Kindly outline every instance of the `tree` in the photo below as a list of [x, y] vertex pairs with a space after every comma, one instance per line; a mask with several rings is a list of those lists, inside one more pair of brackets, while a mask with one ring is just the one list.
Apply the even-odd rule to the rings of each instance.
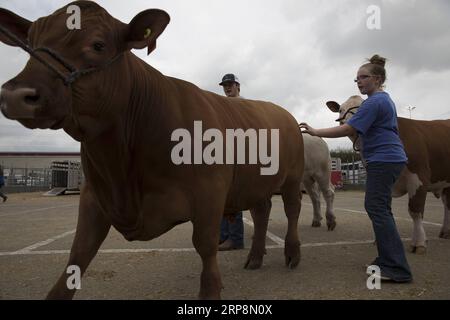
[[361, 157], [359, 153], [354, 151], [353, 149], [347, 149], [339, 148], [334, 150], [333, 151], [332, 149], [330, 153], [332, 158], [340, 158], [342, 163], [349, 163], [353, 161], [360, 161]]

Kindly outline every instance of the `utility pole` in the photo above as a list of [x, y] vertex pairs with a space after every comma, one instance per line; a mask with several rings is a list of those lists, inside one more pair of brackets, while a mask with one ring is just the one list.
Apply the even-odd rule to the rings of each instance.
[[412, 119], [412, 114], [411, 116], [412, 111], [416, 109], [416, 107], [407, 107], [406, 109], [409, 111], [410, 119]]
[[352, 175], [353, 185], [357, 184], [356, 183], [355, 174], [355, 151], [352, 151]]

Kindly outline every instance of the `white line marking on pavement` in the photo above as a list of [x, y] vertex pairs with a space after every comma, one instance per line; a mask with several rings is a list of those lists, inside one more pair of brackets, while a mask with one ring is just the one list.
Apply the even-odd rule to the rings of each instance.
[[[42, 255], [65, 254], [69, 254], [71, 250], [58, 250], [36, 251], [31, 251], [40, 247], [45, 246], [55, 241], [70, 235], [74, 234], [77, 230], [72, 230], [62, 234], [19, 250], [12, 252], [0, 252], [0, 256], [29, 255]], [[121, 253], [141, 253], [164, 252], [196, 252], [195, 248], [157, 248], [153, 249], [106, 249], [100, 250], [97, 252], [106, 254]], [[362, 240], [360, 241], [343, 241], [333, 242], [311, 243], [302, 244], [301, 247], [323, 247], [328, 246], [351, 245], [372, 244], [375, 240]], [[267, 230], [267, 237], [278, 245], [267, 246], [266, 249], [279, 249], [284, 247], [284, 240]], [[334, 207], [334, 209], [346, 212], [361, 214], [365, 214], [367, 212]], [[68, 207], [73, 205], [66, 205], [68, 206], [53, 207], [27, 211], [29, 212], [33, 212], [51, 209]], [[253, 228], [255, 227], [252, 221], [244, 217], [243, 220], [246, 224]], [[425, 224], [436, 226], [441, 226], [440, 224], [424, 221], [422, 222]], [[401, 220], [410, 221], [408, 218], [397, 217], [394, 219]], [[402, 241], [410, 241], [410, 238], [402, 238]], [[305, 204], [312, 206], [312, 203], [302, 202]], [[428, 239], [431, 240], [440, 240], [438, 239]]]
[[[333, 209], [352, 213], [363, 214], [367, 215], [368, 214], [364, 211], [353, 210], [342, 208], [334, 207]], [[442, 224], [425, 221], [423, 221], [423, 224], [441, 227], [442, 225]], [[394, 215], [394, 219], [397, 220], [407, 221], [411, 221], [411, 219], [400, 217], [395, 217]], [[307, 202], [302, 202], [302, 204], [306, 204], [307, 205], [312, 206], [312, 204]]]
[[[197, 252], [194, 248], [157, 248], [153, 249], [105, 249], [97, 251], [100, 254], [109, 254], [132, 253], [152, 253], [159, 252], [157, 253], [172, 252]], [[47, 250], [45, 251], [26, 251], [4, 252], [0, 252], [0, 256], [14, 256], [47, 255], [70, 254], [70, 250]], [[316, 247], [338, 246], [343, 245], [355, 245], [374, 244], [374, 240], [348, 241], [331, 242], [313, 243], [309, 243], [301, 244], [301, 248]], [[266, 249], [284, 249], [284, 244], [280, 245], [267, 246]], [[402, 238], [402, 241], [410, 241], [410, 238]], [[443, 240], [441, 239], [435, 238], [427, 240]], [[246, 248], [247, 250], [250, 248]]]
[[32, 213], [55, 209], [65, 208], [78, 206], [78, 204], [74, 205], [73, 203], [72, 205], [68, 205], [52, 207], [43, 208], [30, 210], [16, 212], [12, 212], [4, 214], [0, 214], [0, 217], [12, 216], [15, 215]]
[[76, 232], [75, 228], [74, 230], [69, 231], [62, 234], [46, 240], [44, 241], [39, 242], [24, 248], [17, 251], [15, 252], [19, 254], [24, 253], [28, 253], [40, 247], [45, 246], [55, 241], [63, 238], [70, 235], [74, 234]]
[[[333, 209], [338, 210], [345, 211], [353, 213], [364, 214], [368, 214], [364, 211], [361, 211], [353, 210], [342, 208], [336, 208], [336, 207]], [[421, 222], [424, 224], [435, 226], [437, 226], [441, 227], [442, 225], [442, 224], [425, 221]], [[407, 221], [411, 221], [411, 219], [400, 217], [395, 217], [394, 215], [394, 219], [397, 220]]]
[[[268, 231], [267, 230], [266, 237], [267, 237], [280, 246], [283, 246], [284, 248], [285, 241], [279, 237], [272, 233]], [[248, 219], [244, 217], [243, 220], [246, 224], [253, 228], [254, 228], [254, 226], [253, 222]]]

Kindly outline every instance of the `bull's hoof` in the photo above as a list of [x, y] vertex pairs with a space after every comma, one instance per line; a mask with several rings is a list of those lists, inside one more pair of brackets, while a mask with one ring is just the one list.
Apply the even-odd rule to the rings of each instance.
[[295, 268], [299, 265], [301, 256], [300, 253], [300, 246], [296, 247], [290, 248], [285, 248], [285, 262], [286, 266], [293, 270]]
[[256, 270], [261, 268], [263, 263], [263, 257], [254, 257], [249, 256], [244, 267], [245, 269], [250, 270]]
[[419, 246], [417, 247], [416, 248], [415, 254], [416, 253], [418, 255], [422, 255], [426, 254], [427, 248], [423, 246]]
[[450, 230], [442, 231], [444, 230], [442, 230], [439, 235], [439, 238], [446, 239], [450, 239]]
[[415, 246], [411, 245], [410, 248], [410, 252], [413, 253], [414, 253], [418, 255], [422, 255], [426, 254], [427, 248], [424, 246]]
[[321, 222], [319, 221], [313, 221], [312, 224], [313, 229], [314, 228], [318, 228], [321, 227]]
[[199, 300], [221, 300], [221, 295], [216, 293], [212, 294], [204, 294], [200, 293], [198, 297]]
[[329, 221], [331, 222], [327, 222], [328, 231], [333, 231], [336, 227], [337, 223], [334, 221]]

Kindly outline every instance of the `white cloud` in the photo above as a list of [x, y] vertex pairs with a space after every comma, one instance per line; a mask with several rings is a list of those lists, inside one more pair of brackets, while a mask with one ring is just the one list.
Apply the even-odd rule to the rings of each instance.
[[[334, 126], [336, 116], [324, 106], [327, 100], [345, 101], [350, 95], [359, 94], [353, 82], [357, 68], [375, 52], [388, 57], [388, 90], [397, 104], [399, 115], [409, 116], [405, 106], [417, 106], [412, 115], [417, 118], [432, 119], [448, 112], [450, 69], [450, 19], [450, 3], [444, 0], [418, 1], [401, 0], [397, 1], [363, 0], [310, 1], [290, 0], [271, 1], [267, 0], [228, 1], [180, 0], [162, 1], [131, 0], [125, 1], [102, 0], [98, 2], [114, 16], [124, 22], [129, 22], [137, 13], [150, 7], [166, 10], [171, 16], [171, 23], [159, 41], [157, 50], [148, 58], [143, 51], [135, 53], [165, 74], [190, 81], [204, 89], [222, 94], [218, 83], [223, 74], [233, 72], [238, 74], [242, 82], [242, 94], [248, 98], [272, 101], [285, 107], [300, 121], [306, 121], [316, 127]], [[62, 150], [72, 151], [80, 148], [66, 134], [47, 131], [30, 131], [0, 116], [0, 150]], [[59, 0], [0, 0], [0, 6], [11, 9], [29, 19], [48, 14], [69, 2]], [[0, 83], [4, 83], [24, 67], [27, 55], [0, 43]], [[370, 31], [366, 29], [367, 7], [372, 4], [381, 6], [382, 31]], [[331, 147], [351, 146], [347, 139], [327, 139]]]

